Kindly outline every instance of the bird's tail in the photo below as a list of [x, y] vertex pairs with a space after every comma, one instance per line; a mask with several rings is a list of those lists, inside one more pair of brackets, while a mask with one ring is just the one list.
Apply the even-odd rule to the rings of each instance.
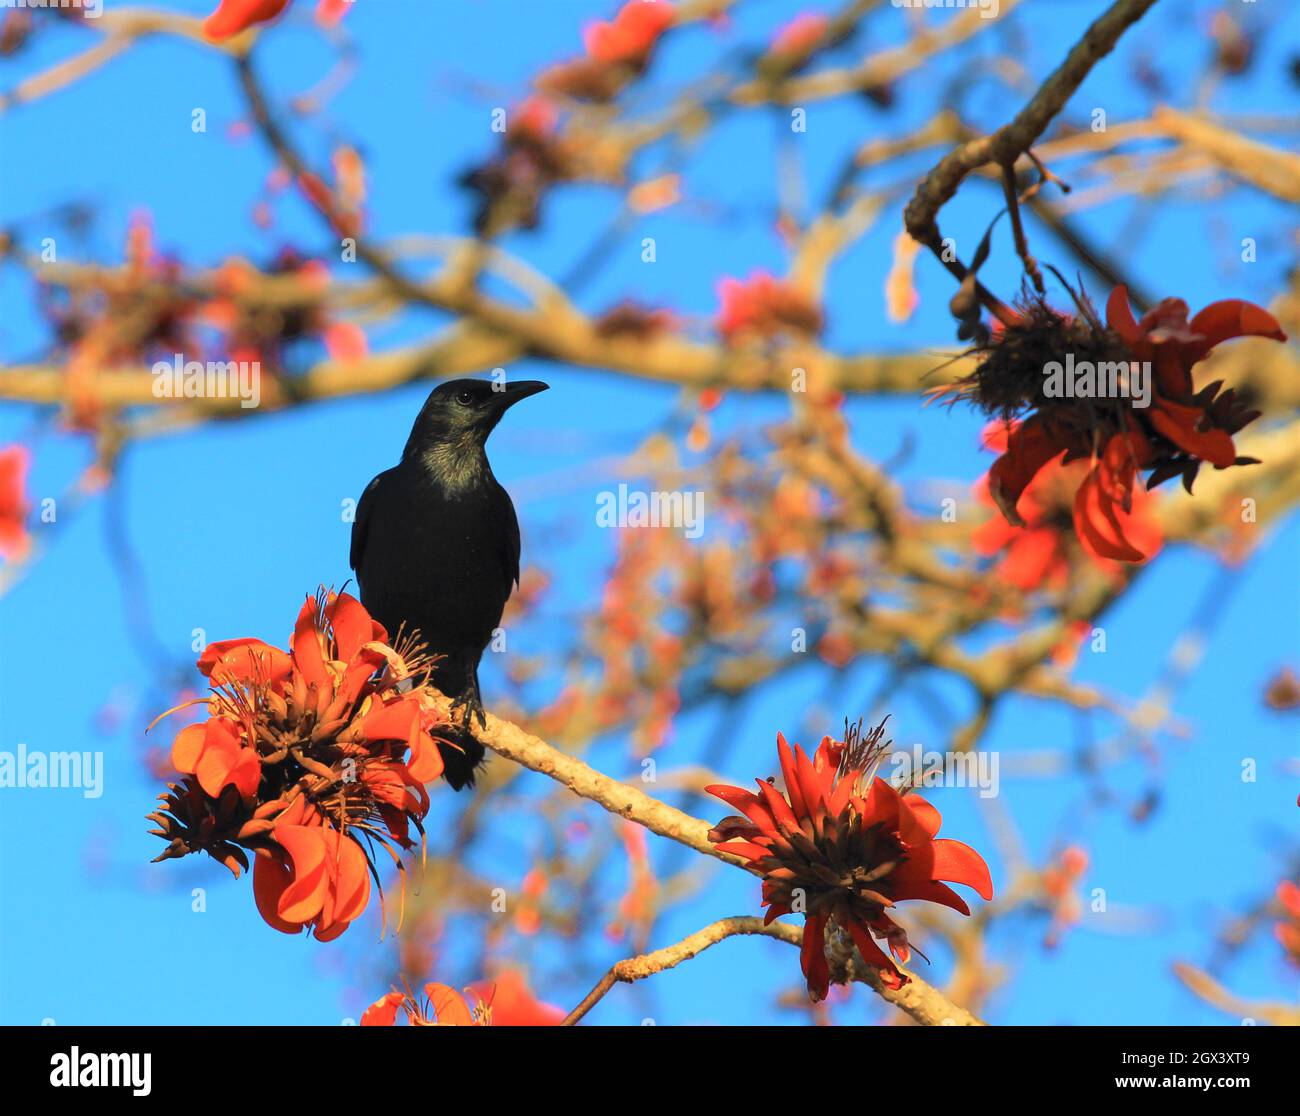
[[435, 740], [444, 764], [443, 778], [453, 789], [458, 791], [466, 787], [473, 788], [477, 769], [485, 759], [485, 747], [474, 738], [470, 729], [454, 722], [438, 726]]

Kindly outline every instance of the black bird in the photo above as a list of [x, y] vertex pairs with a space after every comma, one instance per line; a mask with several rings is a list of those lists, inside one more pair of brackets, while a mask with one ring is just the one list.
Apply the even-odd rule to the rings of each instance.
[[471, 715], [485, 723], [476, 669], [519, 576], [520, 534], [512, 500], [492, 473], [484, 443], [508, 407], [549, 387], [539, 380], [501, 384], [462, 378], [437, 386], [429, 395], [414, 424], [399, 463], [371, 480], [359, 501], [352, 530], [350, 564], [357, 574], [362, 603], [393, 637], [400, 628], [418, 631], [429, 652], [442, 656], [432, 669], [431, 682], [453, 700], [453, 709], [463, 713], [459, 729], [439, 744], [447, 781], [455, 790], [473, 784], [475, 770], [485, 752], [469, 731]]

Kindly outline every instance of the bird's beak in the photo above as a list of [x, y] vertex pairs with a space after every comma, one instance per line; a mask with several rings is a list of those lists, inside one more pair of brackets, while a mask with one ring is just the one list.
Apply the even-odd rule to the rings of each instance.
[[507, 382], [498, 407], [502, 413], [507, 409], [523, 399], [549, 389], [549, 385], [541, 381], [529, 380], [527, 381]]

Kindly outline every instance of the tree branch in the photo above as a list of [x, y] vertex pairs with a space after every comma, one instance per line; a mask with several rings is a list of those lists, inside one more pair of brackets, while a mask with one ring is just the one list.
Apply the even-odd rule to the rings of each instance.
[[617, 982], [630, 983], [675, 967], [713, 945], [729, 937], [739, 935], [760, 935], [782, 938], [777, 925], [764, 925], [762, 919], [754, 916], [735, 916], [714, 922], [673, 945], [647, 954], [623, 960], [613, 965], [586, 997], [561, 1023], [565, 1026], [573, 1026], [583, 1018], [608, 992]]
[[932, 248], [939, 244], [937, 213], [954, 195], [968, 174], [988, 164], [1010, 165], [1034, 143], [1067, 102], [1097, 62], [1111, 51], [1125, 30], [1143, 16], [1156, 0], [1118, 0], [1089, 27], [1064, 60], [1011, 122], [990, 135], [966, 142], [949, 153], [922, 179], [904, 213], [906, 227], [915, 240]]

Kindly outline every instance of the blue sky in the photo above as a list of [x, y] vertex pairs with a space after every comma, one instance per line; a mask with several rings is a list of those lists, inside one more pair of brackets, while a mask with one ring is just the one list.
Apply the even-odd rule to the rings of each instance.
[[[339, 1023], [384, 991], [387, 957], [370, 918], [330, 945], [274, 934], [255, 915], [250, 888], [205, 858], [150, 866], [158, 846], [142, 822], [157, 788], [141, 764], [141, 729], [169, 691], [157, 678], [157, 657], [183, 667], [197, 628], [211, 640], [250, 634], [281, 642], [303, 592], [349, 577], [341, 502], [396, 459], [427, 385], [148, 440], [128, 452], [117, 502], [94, 501], [50, 530], [45, 556], [0, 603], [0, 748], [103, 751], [106, 791], [91, 801], [72, 790], [0, 790], [0, 1023]], [[1113, 916], [1090, 917], [1053, 953], [1040, 948], [1041, 924], [999, 927], [990, 953], [1014, 978], [987, 1011], [999, 1023], [1222, 1022], [1171, 978], [1171, 959], [1204, 960], [1225, 918], [1268, 893], [1296, 853], [1296, 725], [1262, 709], [1259, 692], [1282, 662], [1297, 662], [1299, 524], [1293, 515], [1235, 578], [1208, 556], [1172, 547], [1107, 621], [1108, 653], [1082, 658], [1077, 675], [1137, 698], [1161, 675], [1173, 643], [1215, 595], [1231, 594], [1175, 710], [1193, 728], [1188, 740], [1160, 739], [1158, 769], [1137, 758], [1108, 774], [1126, 802], [1158, 783], [1161, 804], [1146, 825], [1093, 803], [1083, 779], [1006, 780], [1002, 797], [1036, 860], [1074, 840], [1091, 850], [1087, 886], [1105, 888]], [[263, 260], [284, 242], [323, 248], [321, 229], [297, 201], [282, 199], [269, 235], [249, 219], [270, 160], [257, 141], [226, 138], [241, 109], [232, 67], [198, 46], [157, 38], [67, 90], [0, 116], [0, 222], [27, 243], [58, 234], [61, 258], [118, 259], [131, 213], [149, 210], [160, 245], [199, 265], [237, 254]], [[577, 50], [579, 25], [610, 10], [592, 2], [360, 0], [348, 18], [362, 66], [325, 116], [296, 131], [303, 150], [319, 161], [337, 138], [355, 141], [368, 161], [370, 217], [375, 234], [464, 232], [472, 202], [452, 181], [492, 149], [489, 108], [517, 101], [538, 69]], [[553, 389], [514, 411], [491, 440], [493, 467], [519, 503], [526, 557], [541, 555], [560, 586], [542, 619], [518, 633], [517, 653], [544, 656], [593, 605], [590, 590], [612, 559], [613, 535], [594, 526], [594, 494], [623, 480], [601, 467], [674, 412], [674, 390], [598, 372], [519, 361], [510, 375], [548, 380]], [[626, 234], [576, 300], [592, 310], [629, 295], [704, 319], [714, 311], [716, 277], [788, 264], [773, 227], [772, 167], [781, 120], [760, 111], [724, 120], [684, 168], [684, 194], [716, 205], [710, 213], [688, 204], [651, 216]], [[1218, 297], [1268, 298], [1294, 261], [1285, 241], [1295, 215], [1245, 192], [1210, 208], [1171, 202], [1148, 214], [1135, 238], [1122, 199], [1085, 213], [1081, 224], [1151, 291], [1181, 295], [1195, 308]], [[797, 953], [778, 943], [745, 938], [721, 944], [678, 970], [608, 996], [590, 1022], [798, 1022], [805, 1018], [773, 1007], [773, 991], [798, 982]], [[851, 351], [950, 347], [949, 279], [927, 260], [917, 268], [921, 310], [903, 327], [885, 320], [881, 292], [899, 222], [892, 213], [831, 269], [828, 341]], [[851, 402], [855, 443], [883, 460], [911, 439], [913, 452], [897, 473], [918, 510], [934, 501], [926, 479], [972, 482], [986, 465], [975, 416], [902, 398]], [[740, 738], [723, 773], [739, 784], [772, 769], [778, 728], [810, 744], [871, 696], [883, 666], [865, 661], [833, 681], [812, 666], [765, 688], [727, 727]], [[898, 134], [933, 112], [936, 83], [932, 76], [904, 80], [893, 115], [865, 103], [812, 105], [802, 145], [812, 198], [822, 197], [846, 151], [874, 134]], [[619, 207], [614, 191], [582, 185], [547, 198], [543, 229], [506, 238], [505, 245], [551, 275], [569, 270]], [[696, 28], [669, 40], [644, 89], [653, 99], [739, 45], [761, 44], [797, 5], [744, 3], [727, 38]], [[90, 459], [85, 440], [54, 432], [27, 408], [0, 409], [0, 445], [23, 439], [35, 451], [31, 493], [58, 495]], [[1160, 5], [1130, 36], [1178, 84], [1201, 63], [1211, 4]], [[329, 50], [304, 19], [266, 35], [257, 63], [279, 105], [329, 68]], [[541, 994], [570, 1008], [626, 946], [596, 940], [582, 954], [517, 943]], [[1078, 715], [1024, 700], [1002, 708], [985, 744], [1004, 757], [1078, 744]], [[1017, 58], [1038, 76], [1054, 65], [1100, 5], [1069, 0], [1030, 0]], [[1283, 111], [1285, 46], [1300, 39], [1300, 11], [1290, 10], [1260, 50], [1253, 74], [1215, 94], [1221, 111]], [[653, 946], [666, 944], [715, 918], [757, 909], [754, 881], [715, 866], [706, 889], [660, 923]], [[28, 277], [0, 269], [0, 360], [24, 362], [45, 343]], [[1297, 982], [1269, 938], [1235, 961], [1223, 978], [1241, 995], [1295, 1000]], [[1122, 66], [1102, 63], [1070, 106], [1080, 119], [1098, 104], [1119, 120], [1141, 110]], [[525, 812], [483, 849], [474, 869], [513, 884], [537, 839]], [[60, 27], [0, 66], [2, 89], [84, 47], [90, 36]], [[926, 692], [905, 689], [891, 705], [898, 740], [936, 746], [946, 725]], [[1001, 204], [993, 190], [973, 182], [944, 213], [944, 229], [974, 239]], [[719, 706], [684, 715], [660, 763], [693, 761], [719, 728]], [[990, 849], [985, 822], [962, 790], [937, 793], [946, 833]], [[162, 642], [156, 654], [134, 638], [107, 532], [130, 540], [129, 597]], [[779, 419], [784, 399], [732, 397], [717, 416], [720, 429]], [[84, 245], [65, 238], [52, 212], [69, 201], [92, 205], [96, 219]], [[1023, 101], [985, 90], [970, 100], [983, 125], [1001, 124]], [[456, 985], [478, 978], [470, 942], [457, 942], [439, 978]], [[447, 841], [462, 799], [436, 791], [430, 839]], [[997, 291], [1014, 289], [1014, 259], [1001, 241], [983, 277]], [[631, 774], [628, 742], [601, 741], [591, 759], [614, 774]], [[904, 34], [897, 12], [871, 19], [863, 45], [879, 50]], [[402, 344], [428, 331], [428, 317], [374, 333], [374, 347]], [[837, 1016], [848, 1023], [872, 1018], [869, 992], [857, 988]], [[989, 52], [977, 41], [937, 68], [947, 78]], [[1260, 260], [1244, 266], [1231, 249], [1245, 235], [1260, 239]], [[1039, 230], [1038, 256], [1063, 264], [1066, 254]], [[657, 238], [657, 263], [640, 262], [641, 236]], [[651, 174], [671, 153], [651, 149], [638, 169]], [[1245, 756], [1259, 760], [1259, 782], [1240, 781]], [[208, 112], [207, 134], [190, 131], [193, 108]], [[206, 888], [206, 912], [191, 911], [191, 888]], [[489, 702], [501, 674], [490, 664], [483, 677]], [[118, 724], [104, 724], [105, 705], [126, 709]], [[622, 880], [611, 874], [605, 897], [616, 902]], [[961, 690], [935, 685], [961, 711]], [[524, 795], [547, 789], [529, 775]], [[1118, 728], [1096, 721], [1099, 741]]]

